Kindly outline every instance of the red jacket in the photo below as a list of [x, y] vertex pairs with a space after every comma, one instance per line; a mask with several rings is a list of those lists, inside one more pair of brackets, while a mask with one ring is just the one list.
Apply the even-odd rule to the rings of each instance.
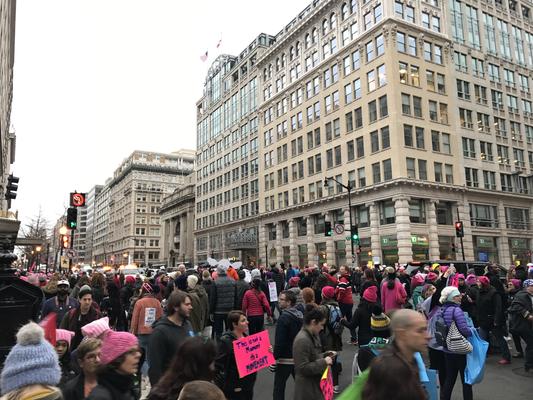
[[163, 310], [159, 300], [150, 295], [148, 295], [137, 300], [135, 304], [132, 316], [130, 332], [135, 335], [144, 334], [151, 334], [153, 330], [152, 324], [160, 318], [163, 314]]
[[349, 281], [346, 276], [343, 275], [339, 280], [338, 287], [337, 285], [336, 292], [336, 296], [337, 300], [339, 303], [348, 304], [353, 304], [353, 300], [351, 287], [350, 286]]
[[262, 291], [258, 291], [254, 289], [250, 289], [245, 292], [243, 299], [242, 306], [242, 311], [248, 316], [262, 316], [266, 312], [268, 316], [273, 316], [266, 296]]

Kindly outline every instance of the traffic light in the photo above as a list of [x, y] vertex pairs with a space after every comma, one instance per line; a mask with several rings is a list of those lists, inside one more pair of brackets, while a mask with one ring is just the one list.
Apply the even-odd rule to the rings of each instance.
[[359, 240], [358, 225], [352, 225], [351, 228], [351, 240], [355, 243], [359, 243]]
[[77, 208], [71, 207], [69, 207], [67, 211], [67, 227], [72, 230], [77, 228]]
[[456, 251], [456, 247], [455, 243], [452, 243], [451, 245], [451, 249], [452, 253], [454, 253], [455, 255]]
[[464, 238], [464, 231], [463, 222], [461, 221], [457, 221], [456, 223], [455, 221], [455, 225], [456, 237], [462, 238], [463, 236]]
[[325, 236], [332, 236], [333, 232], [332, 231], [332, 226], [331, 222], [327, 221], [325, 221]]
[[67, 235], [63, 235], [62, 238], [62, 247], [64, 248], [68, 248], [70, 247], [69, 242], [69, 236]]
[[5, 198], [8, 202], [8, 209], [11, 205], [11, 200], [16, 198], [17, 194], [17, 193], [19, 178], [14, 176], [10, 174], [7, 179], [7, 183], [5, 193]]

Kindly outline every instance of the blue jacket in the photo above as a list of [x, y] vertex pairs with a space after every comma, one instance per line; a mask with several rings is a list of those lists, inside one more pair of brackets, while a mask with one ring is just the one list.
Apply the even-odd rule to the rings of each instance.
[[472, 333], [467, 323], [464, 313], [460, 307], [460, 305], [452, 302], [446, 302], [443, 306], [443, 318], [448, 328], [449, 328], [454, 320], [457, 327], [463, 336], [470, 337]]

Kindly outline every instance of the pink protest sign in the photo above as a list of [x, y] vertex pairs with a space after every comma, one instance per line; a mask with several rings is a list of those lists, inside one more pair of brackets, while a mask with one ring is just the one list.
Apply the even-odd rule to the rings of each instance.
[[322, 376], [320, 383], [320, 387], [322, 392], [324, 396], [324, 400], [333, 400], [333, 386], [332, 373], [330, 367], [328, 366], [325, 370]]
[[241, 378], [276, 363], [272, 353], [269, 351], [270, 343], [268, 333], [265, 329], [264, 331], [233, 341], [234, 353], [240, 379]]

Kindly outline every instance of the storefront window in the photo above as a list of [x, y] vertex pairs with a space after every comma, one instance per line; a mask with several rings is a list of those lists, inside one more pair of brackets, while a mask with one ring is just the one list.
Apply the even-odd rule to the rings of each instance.
[[412, 223], [426, 223], [426, 219], [425, 204], [424, 200], [420, 199], [413, 199], [409, 201], [410, 221]]
[[335, 241], [335, 260], [337, 268], [341, 265], [346, 265], [346, 243], [343, 239], [342, 241]]
[[308, 260], [307, 245], [305, 244], [301, 245], [298, 245], [298, 250], [299, 266], [302, 267], [306, 267], [308, 264]]
[[436, 205], [436, 209], [437, 223], [440, 225], [449, 225], [453, 224], [453, 218], [452, 203], [448, 202], [443, 202], [439, 201]]
[[475, 260], [477, 261], [498, 263], [499, 261], [498, 255], [497, 242], [495, 237], [477, 236], [473, 236], [474, 246], [474, 250]]
[[509, 238], [509, 244], [511, 260], [515, 266], [517, 261], [524, 266], [531, 261], [531, 254], [529, 244], [529, 239], [523, 238]]
[[380, 224], [382, 225], [391, 224], [395, 223], [395, 210], [393, 201], [382, 201], [384, 202], [380, 202]]
[[369, 237], [365, 238], [360, 238], [360, 245], [361, 251], [359, 254], [359, 265], [362, 266], [366, 266], [368, 262], [372, 260], [371, 243], [371, 239], [372, 238]]
[[398, 252], [397, 239], [395, 235], [390, 235], [388, 236], [381, 236], [381, 245], [383, 260], [382, 262], [386, 265], [393, 265], [398, 262]]
[[429, 259], [429, 241], [427, 235], [419, 235], [413, 234], [411, 236], [412, 250], [412, 254], [413, 260], [420, 261]]

